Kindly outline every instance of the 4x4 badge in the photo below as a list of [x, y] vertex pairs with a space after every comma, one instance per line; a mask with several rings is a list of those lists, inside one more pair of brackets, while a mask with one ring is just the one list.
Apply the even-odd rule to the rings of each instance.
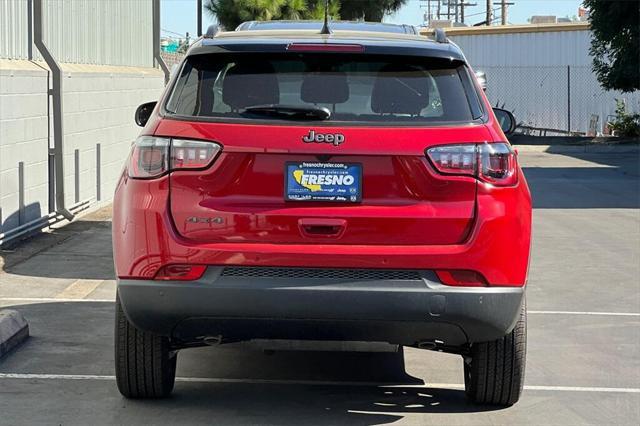
[[333, 134], [329, 133], [317, 133], [313, 130], [310, 130], [308, 134], [302, 137], [302, 141], [305, 143], [329, 143], [335, 146], [342, 144], [345, 140], [344, 134], [338, 133]]

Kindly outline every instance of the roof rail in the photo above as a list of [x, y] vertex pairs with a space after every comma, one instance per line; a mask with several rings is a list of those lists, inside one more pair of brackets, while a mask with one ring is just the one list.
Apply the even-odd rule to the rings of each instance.
[[436, 42], [441, 43], [449, 43], [445, 30], [441, 28], [436, 28], [434, 31], [435, 38]]
[[219, 26], [214, 24], [213, 24], [209, 26], [205, 35], [202, 36], [205, 38], [213, 38], [217, 35], [220, 30]]

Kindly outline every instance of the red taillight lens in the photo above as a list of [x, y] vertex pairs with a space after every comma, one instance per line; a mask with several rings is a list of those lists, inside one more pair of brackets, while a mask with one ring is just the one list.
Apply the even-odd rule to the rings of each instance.
[[507, 143], [477, 144], [444, 145], [427, 149], [427, 155], [438, 172], [443, 174], [475, 176], [479, 179], [497, 186], [510, 186], [517, 183], [517, 161], [515, 153]]
[[474, 271], [464, 270], [437, 270], [436, 273], [442, 284], [453, 286], [457, 286], [478, 287], [487, 286], [487, 283], [484, 277], [480, 274]]
[[142, 136], [134, 143], [130, 159], [129, 172], [129, 177], [146, 179], [160, 177], [167, 172], [186, 169], [202, 169], [210, 166], [217, 155], [221, 151], [221, 147], [218, 143], [210, 142], [173, 139]]
[[517, 161], [515, 152], [512, 150], [510, 145], [503, 143], [496, 143], [492, 144], [483, 144], [478, 146], [480, 162], [479, 173], [481, 179], [497, 186], [509, 186], [517, 183]]
[[134, 144], [130, 159], [129, 176], [137, 178], [150, 178], [162, 175], [168, 170], [168, 151], [170, 142], [169, 139], [144, 136], [137, 139]]
[[188, 281], [200, 279], [206, 270], [206, 265], [187, 265], [175, 264], [173, 265], [166, 265], [159, 269], [154, 279], [157, 280], [169, 280]]

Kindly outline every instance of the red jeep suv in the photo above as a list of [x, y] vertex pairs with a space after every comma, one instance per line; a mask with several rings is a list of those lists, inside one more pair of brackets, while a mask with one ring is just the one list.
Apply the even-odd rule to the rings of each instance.
[[334, 23], [328, 34], [318, 26], [271, 22], [242, 24], [235, 32], [210, 32], [193, 44], [158, 102], [140, 105], [135, 120], [145, 128], [134, 144], [116, 189], [113, 219], [113, 240], [117, 283], [115, 357], [117, 384], [122, 395], [133, 398], [168, 396], [174, 385], [178, 349], [251, 340], [390, 343], [462, 355], [467, 397], [482, 403], [511, 405], [519, 399], [523, 386], [526, 338], [525, 287], [529, 261], [531, 222], [531, 197], [515, 153], [504, 135], [515, 124], [511, 113], [492, 109], [462, 52], [439, 31], [433, 39], [406, 31], [406, 27], [380, 24]]

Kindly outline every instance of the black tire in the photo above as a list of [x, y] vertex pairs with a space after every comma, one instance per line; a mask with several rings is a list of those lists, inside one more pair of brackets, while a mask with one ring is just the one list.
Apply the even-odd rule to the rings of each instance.
[[121, 394], [128, 398], [161, 398], [169, 396], [173, 389], [175, 380], [177, 353], [171, 351], [168, 338], [150, 334], [137, 329], [129, 322], [124, 313], [118, 296], [116, 296], [115, 347], [115, 365], [117, 386]]
[[526, 304], [523, 300], [520, 317], [512, 331], [504, 337], [495, 341], [474, 344], [471, 348], [471, 355], [464, 360], [465, 391], [468, 398], [477, 403], [510, 406], [518, 401], [523, 391], [526, 355]]

